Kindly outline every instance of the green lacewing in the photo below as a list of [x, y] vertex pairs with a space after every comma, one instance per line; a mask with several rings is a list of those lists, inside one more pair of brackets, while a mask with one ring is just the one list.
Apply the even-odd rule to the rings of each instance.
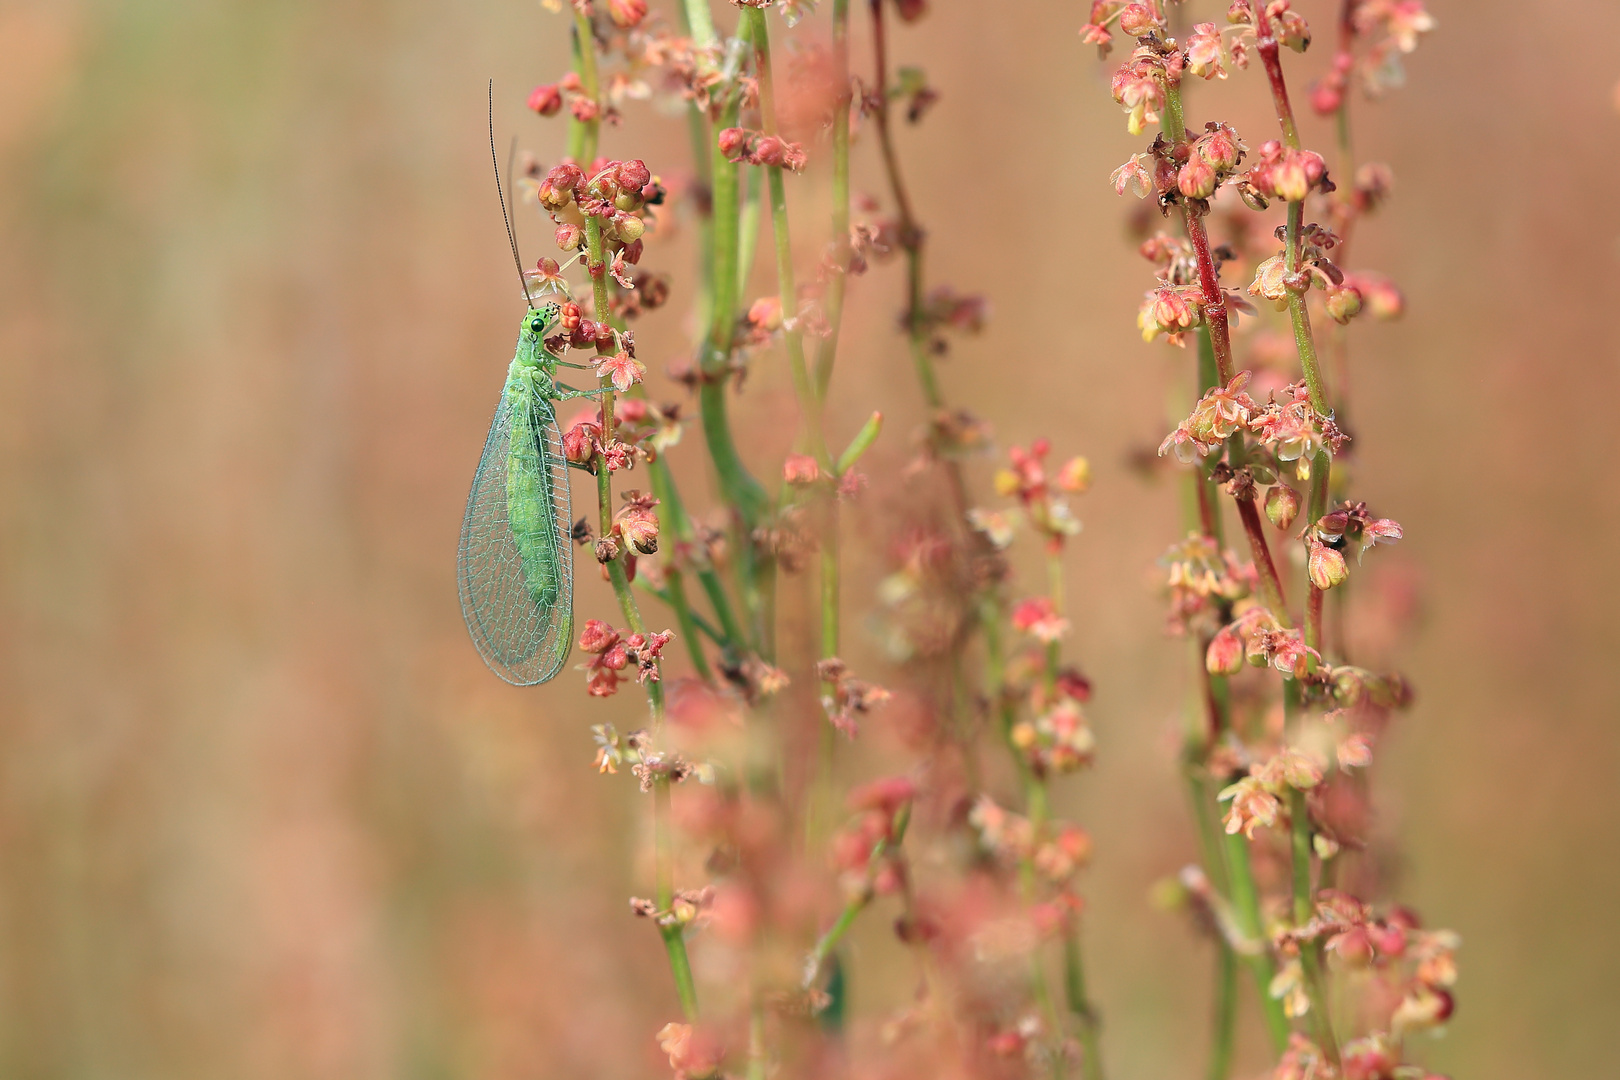
[[[565, 293], [540, 303], [531, 294], [508, 216], [507, 231], [529, 306], [521, 321], [517, 344], [469, 494], [460, 536], [457, 567], [458, 591], [464, 620], [477, 650], [492, 671], [509, 683], [526, 686], [546, 682], [560, 671], [570, 651], [573, 637], [573, 578], [570, 489], [555, 409], [557, 402], [593, 394], [558, 385], [555, 375], [561, 360], [546, 348], [546, 339], [559, 330]], [[506, 203], [498, 161], [494, 162], [504, 218]], [[490, 143], [494, 161], [492, 83], [490, 91]]]
[[499, 677], [518, 686], [547, 682], [561, 670], [570, 650], [573, 638], [571, 507], [567, 468], [554, 407], [564, 396], [555, 383], [557, 358], [545, 348], [545, 338], [557, 328], [561, 305], [550, 301], [524, 314], [515, 352], [470, 490], [458, 549], [458, 589], [464, 619], [479, 654]]

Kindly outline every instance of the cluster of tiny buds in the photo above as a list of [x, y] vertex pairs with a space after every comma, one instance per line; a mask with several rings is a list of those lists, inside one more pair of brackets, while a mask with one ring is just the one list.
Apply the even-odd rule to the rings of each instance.
[[807, 157], [800, 143], [786, 141], [778, 136], [740, 127], [731, 127], [721, 131], [718, 136], [718, 147], [727, 160], [755, 165], [782, 167], [795, 172], [802, 171], [807, 163]]
[[586, 123], [600, 119], [602, 110], [600, 102], [595, 97], [584, 93], [578, 73], [570, 72], [557, 83], [538, 86], [531, 93], [527, 102], [528, 107], [542, 117], [553, 117], [566, 105], [574, 119]]
[[[1024, 518], [1045, 540], [1052, 551], [1060, 548], [1065, 539], [1080, 532], [1080, 523], [1058, 493], [1082, 494], [1090, 487], [1090, 464], [1084, 457], [1071, 457], [1050, 476], [1045, 461], [1051, 450], [1050, 440], [1038, 438], [1026, 449], [1016, 445], [1009, 448], [1007, 465], [995, 473], [994, 486], [998, 495], [1017, 497]], [[999, 547], [1006, 547], [1011, 540], [1014, 522], [1005, 515], [975, 511], [970, 515], [975, 525]]]
[[[1217, 386], [1208, 391], [1191, 412], [1159, 445], [1160, 456], [1173, 452], [1178, 459], [1187, 464], [1218, 453], [1230, 437], [1241, 432], [1256, 436], [1276, 462], [1293, 462], [1297, 478], [1308, 479], [1311, 460], [1322, 450], [1336, 453], [1348, 439], [1331, 416], [1323, 416], [1313, 408], [1305, 382], [1294, 383], [1274, 392], [1265, 406], [1258, 405], [1246, 391], [1252, 373], [1239, 372], [1226, 386]], [[1274, 483], [1275, 476], [1268, 467], [1264, 470], [1265, 480], [1252, 464], [1236, 470], [1223, 464], [1215, 469], [1217, 481], [1228, 485], [1231, 495], [1253, 498], [1253, 485]]]
[[817, 676], [828, 690], [822, 697], [823, 709], [833, 727], [851, 739], [857, 734], [860, 717], [891, 700], [892, 696], [887, 689], [854, 677], [850, 672], [846, 663], [837, 657], [829, 657], [817, 662]]
[[646, 206], [661, 204], [665, 190], [640, 159], [627, 161], [600, 160], [594, 163], [590, 176], [577, 163], [566, 161], [552, 168], [538, 186], [536, 195], [542, 207], [552, 214], [558, 225], [557, 243], [564, 250], [577, 250], [585, 238], [579, 222], [558, 220], [559, 216], [575, 205], [582, 216], [597, 218], [607, 239], [629, 245], [641, 240], [647, 223], [636, 214]]
[[578, 667], [586, 672], [588, 694], [597, 697], [607, 697], [616, 693], [626, 671], [633, 669], [639, 683], [660, 681], [659, 666], [663, 648], [675, 635], [670, 631], [652, 633], [619, 631], [604, 621], [592, 619], [587, 621], [580, 634], [577, 644], [581, 651], [590, 655], [592, 659]]

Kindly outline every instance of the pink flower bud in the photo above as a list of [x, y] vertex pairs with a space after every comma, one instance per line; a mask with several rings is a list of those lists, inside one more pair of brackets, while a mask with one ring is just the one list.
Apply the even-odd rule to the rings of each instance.
[[660, 526], [657, 516], [650, 510], [634, 507], [630, 507], [620, 512], [617, 524], [623, 537], [641, 554], [652, 554], [657, 551]]
[[1285, 10], [1273, 15], [1273, 29], [1277, 38], [1281, 43], [1297, 52], [1304, 53], [1310, 45], [1311, 35], [1308, 23], [1302, 15], [1291, 10]]
[[814, 483], [821, 477], [820, 469], [814, 457], [801, 454], [788, 455], [784, 463], [783, 472], [784, 482], [793, 485], [806, 485]]
[[722, 130], [717, 137], [719, 151], [729, 160], [736, 160], [746, 149], [750, 134], [747, 130], [739, 127], [733, 127]]
[[757, 164], [769, 166], [782, 166], [784, 162], [787, 148], [785, 142], [778, 136], [766, 135], [759, 138], [751, 155], [751, 160]]
[[582, 321], [581, 310], [578, 304], [572, 301], [567, 301], [560, 307], [559, 324], [562, 329], [571, 334], [578, 329]]
[[1231, 128], [1224, 125], [1201, 137], [1194, 146], [1198, 156], [1216, 170], [1228, 172], [1236, 167], [1242, 156], [1244, 148], [1242, 143]]
[[1313, 109], [1320, 115], [1330, 115], [1338, 111], [1343, 102], [1344, 88], [1332, 79], [1324, 79], [1313, 87], [1310, 92], [1310, 101]]
[[1353, 287], [1329, 288], [1325, 301], [1325, 308], [1330, 317], [1341, 325], [1347, 324], [1362, 309], [1362, 299], [1360, 293]]
[[1297, 517], [1301, 504], [1301, 497], [1296, 491], [1286, 485], [1279, 484], [1271, 488], [1267, 493], [1264, 504], [1265, 514], [1278, 530], [1286, 531]]
[[1375, 951], [1370, 935], [1364, 926], [1355, 926], [1334, 938], [1329, 945], [1329, 949], [1346, 967], [1357, 970], [1363, 969], [1370, 965], [1375, 956]]
[[572, 192], [566, 189], [555, 186], [550, 178], [542, 182], [537, 192], [538, 200], [547, 211], [554, 213], [558, 212], [566, 208], [572, 200]]
[[584, 232], [578, 225], [565, 223], [556, 229], [555, 238], [557, 246], [563, 251], [576, 251], [584, 240]]
[[1236, 25], [1245, 25], [1253, 23], [1253, 14], [1248, 0], [1233, 0], [1227, 11], [1226, 18], [1228, 23]]
[[1211, 640], [1206, 653], [1206, 668], [1211, 674], [1228, 675], [1234, 674], [1241, 670], [1244, 659], [1244, 643], [1234, 626], [1228, 625], [1217, 632]]
[[1126, 6], [1120, 14], [1119, 23], [1122, 32], [1133, 38], [1142, 37], [1158, 29], [1160, 25], [1159, 19], [1147, 4], [1133, 3]]
[[571, 463], [583, 465], [590, 463], [595, 457], [597, 445], [602, 433], [600, 426], [589, 422], [580, 422], [571, 427], [562, 435], [562, 443], [565, 456]]
[[563, 100], [559, 87], [555, 84], [550, 84], [537, 87], [532, 91], [527, 103], [528, 107], [542, 116], [549, 117], [554, 115], [562, 109]]
[[1271, 188], [1278, 197], [1291, 202], [1303, 201], [1321, 181], [1326, 172], [1325, 160], [1313, 151], [1299, 150], [1289, 152], [1271, 171]]
[[585, 653], [600, 654], [605, 652], [619, 641], [620, 635], [611, 625], [601, 620], [588, 619], [582, 629], [578, 642], [579, 648]]
[[629, 214], [622, 214], [614, 217], [615, 230], [620, 238], [627, 243], [639, 240], [645, 231], [645, 222], [639, 217]]
[[1326, 591], [1343, 582], [1348, 576], [1348, 567], [1343, 555], [1337, 550], [1319, 542], [1312, 542], [1308, 559], [1308, 570], [1311, 581], [1318, 589]]
[[651, 181], [651, 173], [642, 159], [632, 159], [620, 163], [616, 171], [616, 179], [621, 189], [638, 193]]
[[1190, 199], [1207, 199], [1215, 192], [1218, 182], [1216, 171], [1200, 156], [1194, 155], [1180, 168], [1177, 179], [1177, 186], [1182, 195]]
[[783, 313], [780, 298], [775, 296], [757, 298], [749, 307], [746, 318], [749, 323], [760, 330], [769, 332], [780, 328], [783, 320]]
[[1371, 316], [1380, 321], [1388, 321], [1399, 317], [1404, 311], [1404, 296], [1394, 283], [1380, 275], [1369, 273], [1346, 274], [1345, 287], [1354, 288], [1359, 295], [1363, 305]]
[[619, 29], [630, 29], [641, 23], [648, 13], [648, 5], [646, 0], [606, 0], [610, 18]]

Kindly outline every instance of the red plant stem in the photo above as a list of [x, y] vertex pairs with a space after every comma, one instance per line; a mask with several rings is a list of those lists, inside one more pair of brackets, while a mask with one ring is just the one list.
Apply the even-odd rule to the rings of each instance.
[[[874, 118], [886, 173], [899, 216], [899, 242], [906, 252], [907, 272], [907, 295], [905, 321], [914, 368], [926, 403], [931, 411], [930, 424], [946, 408], [928, 348], [927, 327], [923, 299], [923, 262], [925, 233], [917, 222], [899, 163], [892, 135], [887, 69], [887, 40], [882, 0], [870, 0], [870, 10], [873, 30], [874, 74], [878, 103]], [[965, 522], [969, 502], [966, 486], [959, 464], [951, 458], [942, 458], [958, 524]]]
[[1286, 603], [1286, 596], [1268, 547], [1256, 506], [1256, 500], [1251, 497], [1236, 499], [1240, 516], [1252, 550], [1263, 597], [1272, 614], [1284, 628], [1292, 626]]
[[[1234, 366], [1226, 306], [1204, 223], [1197, 211], [1184, 202], [1183, 213], [1187, 233], [1195, 252], [1205, 317], [1219, 381], [1223, 386], [1234, 377]], [[1291, 625], [1285, 604], [1284, 593], [1252, 500], [1239, 499], [1239, 509], [1267, 604], [1283, 625]], [[1166, 86], [1165, 132], [1175, 144], [1186, 140], [1186, 131], [1179, 85]], [[1232, 440], [1233, 448], [1241, 452], [1240, 434]], [[1234, 460], [1232, 464], [1236, 467], [1242, 463]]]
[[[1220, 385], [1228, 384], [1235, 374], [1227, 308], [1202, 215], [1188, 200], [1182, 200], [1184, 226], [1195, 253], [1204, 317], [1215, 359], [1216, 371]], [[1165, 133], [1173, 144], [1182, 144], [1188, 139], [1179, 84], [1166, 84], [1166, 106], [1163, 122]]]
[[[1258, 41], [1257, 48], [1268, 76], [1275, 110], [1285, 144], [1292, 149], [1299, 149], [1300, 141], [1281, 66], [1279, 49], [1270, 18], [1262, 6], [1256, 9]], [[1324, 418], [1332, 415], [1319, 365], [1304, 294], [1289, 290], [1288, 306], [1297, 349], [1313, 409]], [[1308, 524], [1313, 524], [1325, 511], [1332, 456], [1324, 450], [1314, 461]], [[1285, 235], [1287, 268], [1292, 276], [1298, 269], [1303, 218], [1303, 202], [1289, 202]], [[1307, 645], [1319, 649], [1322, 641], [1322, 598], [1312, 582], [1306, 610], [1305, 640]], [[1341, 17], [1347, 21], [1351, 15], [1348, 3]]]
[[1257, 41], [1256, 46], [1268, 78], [1275, 107], [1286, 145], [1292, 148], [1298, 148], [1300, 144], [1296, 125], [1280, 63], [1279, 43], [1273, 32], [1272, 23], [1263, 3], [1255, 6]]
[[1205, 316], [1215, 357], [1218, 377], [1223, 387], [1235, 376], [1228, 315], [1224, 293], [1221, 288], [1208, 237], [1201, 215], [1184, 200], [1183, 213], [1186, 230], [1195, 252]]

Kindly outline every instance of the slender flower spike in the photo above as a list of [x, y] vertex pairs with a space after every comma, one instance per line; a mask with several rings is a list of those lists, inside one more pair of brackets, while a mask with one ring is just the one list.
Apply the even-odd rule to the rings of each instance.
[[615, 354], [597, 359], [595, 363], [598, 376], [611, 378], [612, 383], [619, 392], [628, 391], [631, 386], [641, 381], [646, 373], [646, 367], [626, 350], [621, 350]]

